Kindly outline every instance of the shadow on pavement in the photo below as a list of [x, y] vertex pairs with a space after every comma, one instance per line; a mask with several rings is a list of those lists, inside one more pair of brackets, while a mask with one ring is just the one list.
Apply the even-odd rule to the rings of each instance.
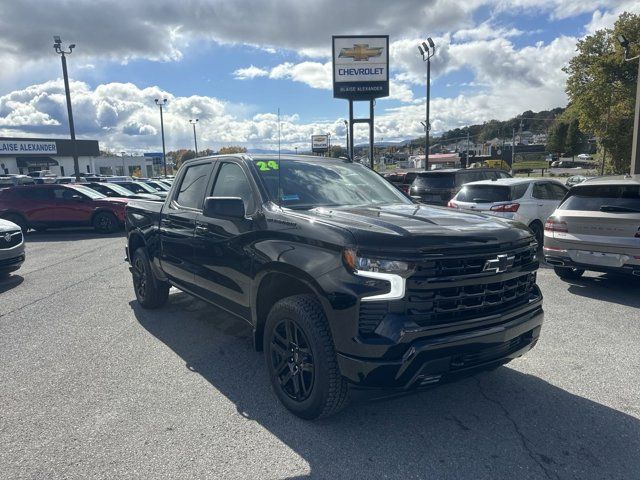
[[186, 368], [199, 374], [232, 402], [243, 416], [260, 424], [307, 462], [311, 471], [307, 478], [488, 478], [534, 478], [569, 479], [637, 478], [640, 470], [640, 420], [634, 417], [556, 387], [535, 376], [524, 374], [507, 367], [415, 395], [372, 403], [353, 405], [337, 416], [314, 423], [301, 420], [288, 413], [277, 401], [268, 382], [263, 355], [252, 350], [249, 327], [224, 312], [182, 293], [171, 294], [167, 307], [150, 312], [131, 301], [131, 307], [142, 326], [182, 358]]
[[54, 229], [43, 231], [29, 231], [25, 236], [25, 241], [28, 243], [53, 242], [58, 242], [80, 240], [84, 240], [104, 238], [112, 238], [125, 237], [125, 231], [120, 231], [110, 234], [105, 234], [97, 233], [92, 227], [86, 227], [84, 228], [74, 228]]
[[588, 298], [638, 308], [640, 308], [640, 296], [638, 292], [640, 288], [640, 278], [629, 276], [609, 274], [603, 274], [598, 276], [585, 276], [577, 280], [566, 280], [568, 287], [568, 292]]
[[14, 273], [4, 276], [0, 273], [0, 294], [12, 289], [18, 286], [24, 282], [24, 278], [20, 275]]

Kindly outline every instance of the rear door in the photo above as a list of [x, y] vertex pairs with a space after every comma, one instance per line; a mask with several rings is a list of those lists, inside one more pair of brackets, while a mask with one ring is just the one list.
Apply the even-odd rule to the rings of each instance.
[[243, 165], [232, 160], [220, 161], [215, 175], [215, 179], [206, 196], [214, 197], [240, 197], [245, 203], [245, 218], [212, 218], [198, 214], [196, 222], [195, 239], [195, 253], [197, 293], [226, 309], [246, 319], [250, 319], [250, 298], [252, 273], [252, 258], [248, 253], [247, 245], [253, 240], [254, 224], [252, 216], [256, 211], [259, 197], [250, 179], [250, 175]]
[[174, 282], [192, 291], [194, 287], [194, 239], [196, 220], [201, 211], [206, 188], [209, 182], [213, 166], [212, 161], [208, 160], [190, 164], [182, 172], [172, 198], [163, 208], [160, 221], [161, 252], [160, 259], [161, 266], [166, 275]]
[[534, 183], [532, 190], [532, 197], [537, 207], [538, 217], [543, 223], [553, 213], [564, 196], [564, 193], [557, 189], [555, 184], [551, 185], [552, 182], [544, 181], [538, 181]]

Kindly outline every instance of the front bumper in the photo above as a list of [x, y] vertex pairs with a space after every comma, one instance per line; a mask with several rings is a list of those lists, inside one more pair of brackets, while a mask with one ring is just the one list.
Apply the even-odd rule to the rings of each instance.
[[541, 306], [505, 323], [464, 332], [427, 338], [414, 341], [402, 357], [394, 360], [387, 360], [360, 358], [338, 353], [338, 361], [342, 375], [357, 388], [380, 388], [407, 391], [431, 385], [503, 364], [526, 353], [535, 345], [539, 337], [544, 316]]
[[4, 273], [14, 271], [19, 269], [25, 260], [25, 251], [24, 242], [16, 246], [8, 249], [0, 249], [0, 271]]

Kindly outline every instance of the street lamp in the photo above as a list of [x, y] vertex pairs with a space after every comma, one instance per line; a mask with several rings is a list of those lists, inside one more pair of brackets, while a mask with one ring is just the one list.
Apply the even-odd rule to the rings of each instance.
[[60, 36], [55, 35], [54, 37], [54, 43], [53, 47], [56, 53], [61, 56], [63, 75], [69, 123], [70, 135], [72, 143], [74, 166], [74, 173], [76, 181], [80, 182], [80, 176], [78, 158], [77, 147], [75, 135], [75, 130], [73, 118], [71, 101], [66, 59], [66, 55], [71, 54], [76, 45], [74, 44], [69, 45], [67, 51], [63, 48]]
[[430, 60], [435, 53], [435, 45], [432, 39], [428, 36], [427, 43], [423, 42], [417, 47], [422, 56], [423, 62], [427, 63], [426, 99], [426, 121], [422, 124], [425, 128], [425, 170], [428, 170], [429, 152], [430, 109]]
[[331, 133], [329, 132], [327, 132], [328, 142], [328, 156], [331, 156]]
[[193, 127], [193, 131], [195, 150], [195, 157], [198, 157], [197, 136], [196, 138], [196, 125], [199, 120], [198, 118], [194, 119], [190, 119], [189, 122]]
[[157, 97], [154, 101], [156, 105], [158, 105], [160, 110], [161, 132], [162, 144], [163, 162], [163, 166], [164, 176], [167, 176], [166, 158], [165, 147], [165, 142], [163, 122], [163, 106], [166, 106], [167, 100], [165, 97], [161, 102]]
[[[633, 137], [631, 163], [630, 161], [630, 174], [635, 174], [640, 173], [640, 60], [639, 60], [637, 86], [636, 87], [636, 94]], [[628, 62], [640, 59], [640, 55], [636, 55], [635, 57], [630, 57], [630, 43], [623, 34], [618, 34], [617, 39], [624, 51], [626, 61]]]
[[350, 147], [349, 140], [349, 124], [347, 120], [343, 120], [344, 125], [345, 123], [346, 133], [346, 145], [347, 159], [348, 157], [350, 161], [351, 160], [350, 155], [350, 150], [349, 145]]

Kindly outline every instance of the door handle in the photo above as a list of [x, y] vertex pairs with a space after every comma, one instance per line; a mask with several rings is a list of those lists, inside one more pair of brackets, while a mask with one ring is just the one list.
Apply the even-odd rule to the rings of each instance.
[[197, 224], [195, 228], [195, 232], [201, 234], [207, 233], [208, 231], [207, 225]]

